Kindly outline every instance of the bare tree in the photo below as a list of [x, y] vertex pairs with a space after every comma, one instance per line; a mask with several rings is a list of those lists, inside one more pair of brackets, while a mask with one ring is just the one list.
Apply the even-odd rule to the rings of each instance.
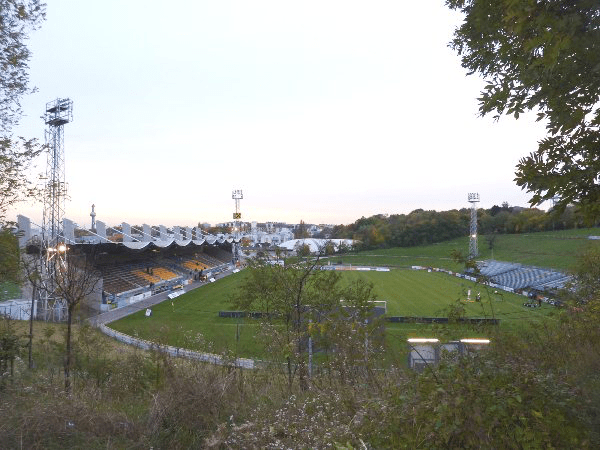
[[54, 295], [58, 298], [63, 299], [66, 304], [67, 310], [67, 331], [65, 339], [65, 352], [64, 365], [65, 389], [68, 393], [71, 388], [70, 371], [72, 364], [72, 345], [71, 341], [73, 314], [85, 298], [95, 292], [101, 276], [93, 264], [93, 255], [82, 255], [70, 255], [65, 264], [58, 267], [55, 278], [54, 289]]
[[29, 255], [26, 253], [21, 255], [21, 262], [22, 272], [26, 282], [28, 283], [31, 289], [31, 299], [30, 316], [28, 350], [28, 365], [29, 369], [33, 369], [33, 357], [32, 353], [33, 343], [33, 326], [35, 306], [35, 302], [41, 287], [41, 275], [42, 271], [41, 266], [41, 262], [39, 254]]

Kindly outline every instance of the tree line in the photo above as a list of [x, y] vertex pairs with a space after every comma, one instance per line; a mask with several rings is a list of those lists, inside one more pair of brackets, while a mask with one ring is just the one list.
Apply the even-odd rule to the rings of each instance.
[[[329, 231], [330, 237], [358, 240], [357, 247], [362, 250], [380, 248], [417, 246], [436, 243], [468, 235], [470, 224], [471, 211], [467, 208], [441, 211], [417, 209], [407, 214], [378, 214], [367, 218], [363, 217], [348, 225], [338, 225]], [[535, 208], [523, 208], [505, 203], [501, 206], [495, 205], [488, 209], [478, 209], [478, 232], [483, 235], [523, 233], [571, 229], [592, 225], [597, 226], [600, 222], [590, 223], [585, 221], [583, 216], [572, 206], [559, 213], [548, 212]]]

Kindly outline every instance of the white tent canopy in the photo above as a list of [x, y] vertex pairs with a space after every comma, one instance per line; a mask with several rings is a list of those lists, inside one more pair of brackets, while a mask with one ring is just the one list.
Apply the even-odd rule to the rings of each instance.
[[289, 250], [295, 250], [305, 245], [309, 247], [311, 253], [318, 253], [322, 249], [329, 243], [333, 244], [335, 251], [338, 251], [339, 247], [342, 246], [352, 247], [355, 241], [351, 239], [323, 239], [308, 238], [304, 239], [295, 239], [284, 242], [277, 247]]

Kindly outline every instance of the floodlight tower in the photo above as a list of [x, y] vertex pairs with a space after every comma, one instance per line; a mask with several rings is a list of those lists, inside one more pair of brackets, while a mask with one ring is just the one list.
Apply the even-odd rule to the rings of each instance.
[[[242, 190], [233, 190], [232, 194], [232, 198], [235, 202], [235, 212], [233, 213], [234, 227], [234, 237], [238, 238], [241, 234], [240, 226], [241, 226], [240, 219], [241, 221], [240, 202], [243, 197]], [[233, 258], [236, 263], [239, 259], [239, 250], [238, 246], [234, 241], [232, 251], [233, 249]]]
[[65, 209], [66, 189], [64, 162], [64, 125], [73, 120], [73, 104], [71, 100], [59, 98], [46, 104], [44, 119], [47, 129], [45, 133], [46, 143], [48, 150], [45, 180], [42, 237], [43, 246], [42, 253], [45, 271], [44, 281], [47, 300], [54, 299], [53, 295], [58, 268], [65, 264], [66, 256], [66, 246], [62, 228], [62, 221]]
[[471, 204], [471, 213], [470, 230], [469, 253], [469, 258], [473, 259], [478, 256], [477, 228], [477, 210], [476, 205], [480, 200], [479, 193], [468, 193], [468, 200]]

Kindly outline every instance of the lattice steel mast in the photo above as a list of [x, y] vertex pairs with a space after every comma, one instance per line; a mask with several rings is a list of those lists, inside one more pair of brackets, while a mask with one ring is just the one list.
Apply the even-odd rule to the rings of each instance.
[[468, 200], [471, 204], [470, 236], [469, 247], [469, 259], [475, 259], [478, 255], [478, 250], [477, 227], [477, 210], [476, 205], [480, 200], [479, 193], [468, 193]]
[[58, 269], [66, 263], [66, 245], [63, 233], [62, 222], [65, 210], [66, 195], [64, 141], [64, 125], [73, 120], [73, 102], [69, 99], [57, 99], [47, 103], [44, 118], [47, 128], [45, 135], [48, 152], [45, 179], [42, 237], [42, 254], [44, 270], [44, 284], [45, 300], [59, 300], [54, 298], [55, 281]]

